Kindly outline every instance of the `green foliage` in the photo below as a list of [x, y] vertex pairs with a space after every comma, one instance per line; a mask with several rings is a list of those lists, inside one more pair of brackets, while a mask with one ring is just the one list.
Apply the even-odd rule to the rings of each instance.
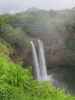
[[12, 51], [10, 47], [12, 47], [6, 44], [8, 43], [1, 43], [0, 41], [0, 54], [10, 55], [9, 54], [9, 52]]
[[75, 97], [73, 97], [69, 95], [65, 95], [64, 91], [57, 89], [54, 87], [48, 82], [34, 81], [32, 78], [31, 69], [24, 69], [20, 66], [12, 63], [6, 56], [0, 55], [0, 100], [75, 100]]
[[18, 65], [13, 64], [8, 58], [7, 56], [1, 55], [0, 56], [0, 70], [1, 68], [0, 73], [0, 97], [1, 99], [0, 100], [22, 100], [20, 99], [25, 100], [24, 91], [24, 89], [27, 89], [27, 85], [26, 85], [32, 78], [31, 79], [31, 74], [28, 70], [24, 70]]

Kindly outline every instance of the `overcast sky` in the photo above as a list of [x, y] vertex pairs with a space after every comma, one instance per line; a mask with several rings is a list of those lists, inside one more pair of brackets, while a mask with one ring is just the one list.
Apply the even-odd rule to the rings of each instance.
[[52, 9], [61, 10], [59, 9], [71, 8], [75, 6], [75, 0], [0, 0], [0, 12], [10, 12], [19, 11], [23, 11], [29, 8], [34, 7], [42, 9], [46, 9], [47, 10]]

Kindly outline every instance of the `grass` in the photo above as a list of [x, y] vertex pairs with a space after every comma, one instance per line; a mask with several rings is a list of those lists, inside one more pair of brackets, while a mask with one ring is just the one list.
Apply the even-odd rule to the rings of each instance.
[[4, 55], [0, 55], [0, 100], [75, 100], [75, 97], [74, 97], [70, 95], [66, 95], [63, 90], [56, 89], [56, 88], [52, 86], [53, 85], [48, 82], [41, 82], [41, 81], [39, 82], [32, 79], [32, 76], [31, 69], [23, 69], [20, 65], [14, 64], [9, 60], [11, 59], [8, 59], [8, 57]]

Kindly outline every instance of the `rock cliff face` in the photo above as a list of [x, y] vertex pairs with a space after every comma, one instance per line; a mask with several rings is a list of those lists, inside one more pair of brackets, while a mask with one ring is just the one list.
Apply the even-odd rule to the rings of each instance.
[[[59, 65], [63, 65], [68, 64], [72, 65], [70, 64], [74, 65], [75, 63], [75, 58], [74, 60], [75, 56], [75, 49], [66, 48], [64, 42], [62, 45], [61, 41], [59, 45], [59, 43], [53, 44], [50, 43], [48, 39], [44, 40], [42, 38], [44, 45], [45, 52], [46, 62], [48, 67], [51, 67], [51, 65], [56, 65], [54, 66]], [[30, 47], [24, 46], [26, 47], [19, 47], [15, 46], [17, 47], [15, 48], [13, 53], [9, 55], [11, 56], [10, 57], [16, 62], [19, 62], [19, 60], [23, 60], [21, 61], [25, 63], [24, 64], [31, 66], [29, 65], [32, 65], [32, 50], [30, 45]], [[36, 41], [37, 38], [36, 37], [34, 41]], [[27, 43], [30, 44], [30, 41]], [[36, 43], [36, 47], [37, 49], [37, 45]], [[38, 39], [40, 38], [39, 36]], [[32, 40], [35, 38], [31, 39]]]

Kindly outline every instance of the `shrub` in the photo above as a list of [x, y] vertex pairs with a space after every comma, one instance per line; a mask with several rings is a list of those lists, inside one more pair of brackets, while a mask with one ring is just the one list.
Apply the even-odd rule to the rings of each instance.
[[71, 95], [66, 95], [64, 92], [64, 91], [57, 89], [50, 84], [49, 82], [45, 82], [37, 81], [32, 79], [31, 69], [24, 69], [20, 66], [16, 64], [13, 64], [6, 56], [0, 55], [0, 100], [75, 100], [75, 97], [69, 96]]

